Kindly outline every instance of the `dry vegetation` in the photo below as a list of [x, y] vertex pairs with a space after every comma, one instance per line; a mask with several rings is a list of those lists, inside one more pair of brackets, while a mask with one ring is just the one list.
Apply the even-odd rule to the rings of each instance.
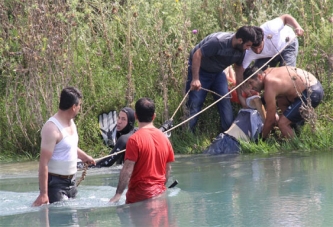
[[[79, 130], [81, 147], [97, 157], [107, 152], [100, 137], [97, 118], [100, 113], [113, 109], [117, 110], [126, 105], [133, 106], [134, 101], [143, 96], [149, 96], [155, 100], [158, 112], [156, 126], [160, 124], [171, 117], [184, 96], [184, 88], [187, 72], [187, 60], [190, 49], [207, 34], [218, 31], [233, 31], [245, 24], [258, 25], [281, 14], [289, 13], [295, 17], [307, 32], [300, 40], [300, 49], [298, 66], [315, 74], [322, 82], [325, 87], [325, 102], [319, 110], [319, 130], [328, 131], [332, 118], [331, 85], [333, 70], [332, 32], [333, 28], [333, 2], [324, 0], [269, 1], [251, 0], [228, 1], [224, 0], [171, 0], [163, 1], [129, 0], [125, 1], [81, 0], [68, 1], [0, 0], [0, 109], [3, 114], [0, 117], [0, 145], [2, 154], [37, 156], [39, 152], [40, 130], [44, 122], [57, 110], [58, 96], [62, 88], [69, 85], [78, 87], [84, 94], [84, 109], [76, 120]], [[202, 134], [196, 138], [188, 134], [183, 126], [173, 132], [172, 140], [177, 151], [183, 153], [200, 152], [218, 132], [216, 110], [211, 109], [202, 114], [201, 119], [212, 119], [208, 121], [200, 121], [199, 127]], [[183, 105], [174, 117], [175, 125], [183, 121], [186, 112]], [[195, 29], [197, 34], [191, 33]], [[329, 133], [327, 140], [331, 138]]]

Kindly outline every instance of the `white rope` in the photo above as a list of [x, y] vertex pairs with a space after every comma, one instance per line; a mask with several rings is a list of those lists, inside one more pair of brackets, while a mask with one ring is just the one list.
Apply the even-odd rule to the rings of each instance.
[[166, 133], [173, 130], [178, 127], [189, 121], [193, 118], [200, 114], [214, 105], [220, 101], [231, 93], [235, 90], [239, 88], [241, 86], [254, 75], [258, 72], [270, 62], [278, 55], [292, 42], [293, 42], [295, 38], [296, 40], [296, 36], [288, 42], [281, 50], [270, 59], [262, 66], [250, 76], [247, 79], [243, 80], [240, 84], [236, 86], [232, 89], [226, 94], [219, 99], [214, 102], [210, 105], [200, 111], [194, 115], [190, 117], [182, 122], [166, 131]]

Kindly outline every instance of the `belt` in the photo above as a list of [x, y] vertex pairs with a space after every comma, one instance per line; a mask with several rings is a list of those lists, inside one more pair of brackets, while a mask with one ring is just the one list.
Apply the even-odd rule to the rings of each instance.
[[74, 175], [75, 174], [71, 175], [61, 175], [52, 173], [48, 173], [49, 175], [58, 177], [64, 179], [72, 179]]

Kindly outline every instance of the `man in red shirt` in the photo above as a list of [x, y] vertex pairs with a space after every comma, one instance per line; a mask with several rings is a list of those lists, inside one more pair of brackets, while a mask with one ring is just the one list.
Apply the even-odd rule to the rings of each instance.
[[116, 193], [110, 200], [110, 202], [118, 202], [128, 183], [128, 190], [126, 194], [126, 203], [132, 203], [144, 200], [158, 195], [162, 193], [166, 190], [166, 185], [171, 168], [171, 164], [174, 160], [174, 154], [172, 146], [167, 137], [158, 129], [153, 125], [153, 121], [156, 116], [155, 111], [155, 105], [152, 99], [146, 98], [140, 98], [135, 105], [135, 116], [138, 121], [139, 128], [129, 139], [126, 146], [125, 161], [119, 177], [119, 181]]

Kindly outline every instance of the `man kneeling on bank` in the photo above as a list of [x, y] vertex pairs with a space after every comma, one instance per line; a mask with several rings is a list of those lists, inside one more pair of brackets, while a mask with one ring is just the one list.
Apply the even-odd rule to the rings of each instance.
[[[301, 113], [300, 109], [306, 109], [306, 111], [311, 111], [318, 106], [323, 98], [324, 92], [321, 84], [315, 77], [315, 76], [305, 70], [289, 66], [281, 66], [283, 67], [269, 68], [264, 71], [259, 70], [256, 74], [255, 72], [259, 69], [256, 67], [251, 67], [246, 69], [243, 76], [244, 80], [248, 79], [247, 84], [252, 89], [258, 92], [264, 90], [264, 98], [266, 105], [265, 105], [267, 114], [262, 131], [262, 138], [266, 139], [269, 135], [276, 122], [275, 114], [277, 113], [277, 105], [283, 114], [279, 118], [277, 124], [284, 138], [292, 138], [295, 134], [291, 126], [292, 123], [297, 123], [305, 120]], [[307, 101], [309, 97], [311, 101], [311, 105]]]
[[128, 190], [126, 194], [126, 203], [133, 203], [148, 199], [161, 194], [166, 190], [166, 186], [171, 168], [171, 164], [174, 160], [174, 152], [171, 143], [162, 131], [158, 129], [152, 124], [156, 116], [155, 111], [155, 105], [152, 99], [146, 98], [140, 98], [135, 105], [135, 117], [138, 121], [138, 129], [128, 140], [126, 147], [125, 159], [123, 167], [120, 173], [116, 194], [110, 199], [110, 202], [118, 202], [123, 192], [128, 184]]

